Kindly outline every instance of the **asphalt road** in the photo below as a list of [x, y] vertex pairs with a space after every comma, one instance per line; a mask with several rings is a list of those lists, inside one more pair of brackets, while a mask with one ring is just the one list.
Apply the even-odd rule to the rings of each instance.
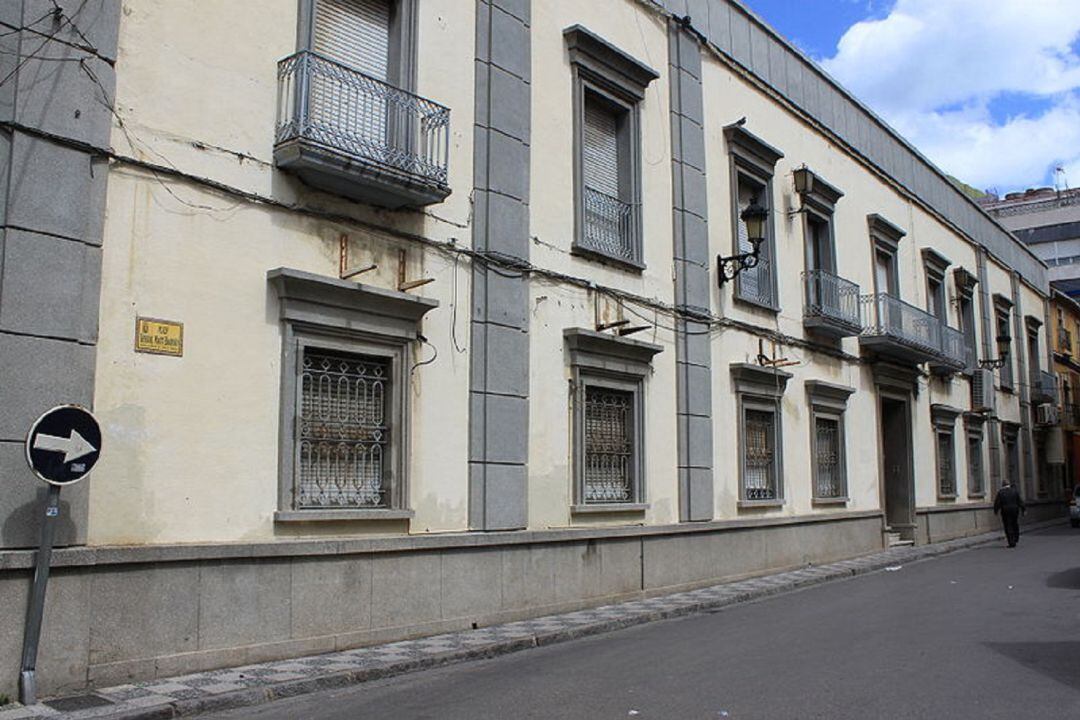
[[1025, 720], [1080, 718], [1080, 532], [1064, 526], [1024, 535], [1018, 547], [986, 546], [880, 573], [824, 585], [706, 614], [646, 625], [591, 638], [229, 712], [216, 718], [381, 720], [588, 719], [748, 720], [889, 718], [898, 720], [960, 718]]

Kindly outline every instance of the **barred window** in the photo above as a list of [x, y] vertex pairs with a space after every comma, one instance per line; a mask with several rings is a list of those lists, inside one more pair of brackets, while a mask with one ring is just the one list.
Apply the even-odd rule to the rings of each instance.
[[951, 432], [938, 431], [936, 434], [937, 438], [937, 470], [939, 490], [939, 495], [943, 497], [954, 497], [956, 493], [953, 436]]
[[844, 479], [840, 420], [836, 418], [815, 416], [815, 443], [814, 447], [816, 468], [814, 489], [816, 498], [827, 499], [842, 498], [846, 493]]
[[981, 434], [969, 434], [967, 441], [969, 477], [968, 486], [969, 495], [976, 496], [985, 494], [985, 480], [983, 462], [982, 439]]
[[744, 431], [743, 468], [744, 498], [749, 501], [776, 500], [780, 497], [777, 483], [776, 430], [776, 411], [757, 408], [744, 408]]
[[621, 503], [634, 501], [634, 396], [632, 392], [587, 385], [585, 392], [585, 425], [584, 499], [586, 503]]
[[391, 364], [389, 359], [320, 349], [304, 348], [301, 366], [295, 504], [297, 508], [388, 508], [391, 502], [390, 483], [392, 476], [390, 405]]

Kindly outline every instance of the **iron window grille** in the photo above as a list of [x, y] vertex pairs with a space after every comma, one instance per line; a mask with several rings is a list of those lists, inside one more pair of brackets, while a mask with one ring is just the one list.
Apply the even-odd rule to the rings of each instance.
[[303, 353], [300, 387], [300, 408], [297, 425], [297, 465], [295, 491], [296, 508], [372, 509], [389, 507], [392, 476], [390, 407], [392, 370], [389, 359], [331, 351], [309, 347]]
[[845, 415], [848, 400], [855, 391], [852, 387], [838, 385], [819, 380], [808, 380], [804, 383], [810, 407], [812, 500], [816, 503], [839, 504], [847, 502]]
[[814, 457], [816, 465], [815, 484], [815, 497], [822, 499], [834, 499], [846, 496], [841, 440], [841, 428], [839, 418], [815, 417], [815, 448]]
[[634, 396], [632, 392], [590, 385], [585, 388], [584, 433], [584, 503], [622, 503], [635, 501], [635, 467]]
[[744, 407], [743, 490], [744, 498], [748, 501], [774, 501], [780, 499], [778, 476], [777, 437], [777, 415], [776, 410], [756, 407]]
[[984, 470], [982, 434], [981, 429], [977, 434], [970, 431], [967, 438], [967, 454], [969, 475], [968, 480], [968, 488], [969, 496], [983, 496], [985, 492], [985, 474]]
[[953, 437], [953, 433], [940, 430], [936, 432], [937, 442], [937, 469], [939, 497], [956, 497], [955, 467]]
[[646, 511], [645, 442], [645, 379], [651, 372], [651, 359], [662, 350], [662, 346], [583, 328], [566, 328], [563, 332], [571, 372], [570, 383], [571, 391], [573, 500], [570, 513], [641, 512]]

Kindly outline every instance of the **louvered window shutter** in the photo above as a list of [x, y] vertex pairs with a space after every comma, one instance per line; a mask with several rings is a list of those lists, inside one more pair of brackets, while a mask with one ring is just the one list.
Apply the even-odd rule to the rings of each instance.
[[586, 99], [584, 110], [583, 157], [585, 187], [615, 198], [620, 198], [617, 121], [615, 114], [610, 110]]
[[321, 55], [364, 74], [356, 75], [340, 69], [329, 68], [313, 75], [310, 93], [310, 113], [313, 132], [325, 134], [329, 145], [347, 148], [360, 157], [379, 162], [395, 162], [397, 155], [391, 145], [391, 135], [388, 131], [388, 96], [382, 84], [388, 80], [390, 0], [316, 0], [313, 49]]
[[390, 9], [388, 0], [318, 0], [314, 26], [314, 50], [337, 62], [347, 65], [381, 81], [388, 81]]

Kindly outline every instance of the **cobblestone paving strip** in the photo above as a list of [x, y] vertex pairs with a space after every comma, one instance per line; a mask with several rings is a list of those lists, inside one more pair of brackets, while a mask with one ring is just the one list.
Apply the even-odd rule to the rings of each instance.
[[640, 600], [412, 640], [312, 656], [210, 671], [100, 689], [84, 692], [111, 701], [112, 705], [65, 713], [41, 704], [25, 707], [16, 703], [0, 708], [0, 720], [25, 720], [62, 717], [77, 720], [144, 720], [180, 717], [264, 703], [287, 697], [336, 688], [467, 660], [480, 659], [611, 631], [631, 626], [720, 608], [834, 580], [848, 578], [962, 550], [1001, 539], [997, 532], [929, 545], [897, 547], [873, 555]]

